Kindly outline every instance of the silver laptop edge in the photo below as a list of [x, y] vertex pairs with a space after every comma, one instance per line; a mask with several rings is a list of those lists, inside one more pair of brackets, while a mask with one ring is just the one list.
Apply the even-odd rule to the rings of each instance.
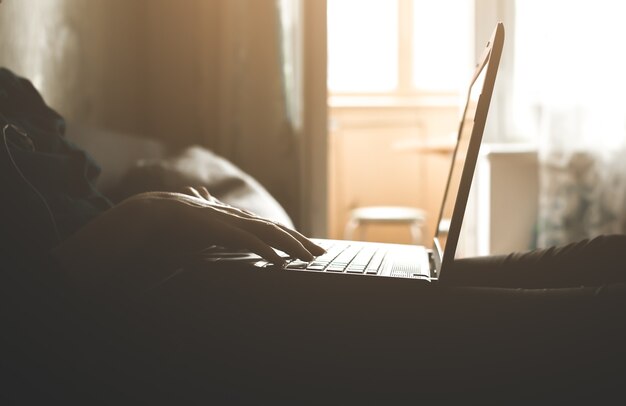
[[[441, 279], [442, 271], [454, 261], [464, 215], [482, 139], [504, 42], [504, 27], [502, 23], [498, 23], [475, 69], [467, 94], [465, 107], [460, 121], [456, 144], [437, 223], [432, 252], [434, 265], [432, 279]], [[460, 176], [460, 181], [449, 224], [449, 228], [441, 226], [446, 220], [445, 213], [447, 200], [450, 196], [451, 183], [458, 170], [455, 166], [461, 144], [467, 122], [466, 118], [470, 104], [472, 92], [476, 83], [480, 76], [486, 70], [484, 80], [477, 102], [467, 151]], [[443, 245], [440, 237], [445, 228], [447, 232], [445, 244]]]

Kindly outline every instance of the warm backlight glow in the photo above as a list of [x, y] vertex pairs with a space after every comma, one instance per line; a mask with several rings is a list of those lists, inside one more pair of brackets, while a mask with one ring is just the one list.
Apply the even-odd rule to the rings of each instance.
[[457, 91], [465, 86], [473, 66], [473, 18], [474, 0], [328, 0], [328, 85], [331, 92], [340, 93], [410, 93], [416, 91]]
[[412, 73], [413, 85], [417, 88], [423, 90], [458, 90], [464, 88], [471, 74], [473, 58], [473, 12], [474, 2], [466, 0], [415, 0], [413, 6], [413, 48]]
[[515, 115], [516, 124], [521, 134], [540, 134], [542, 129], [538, 130], [531, 125], [543, 121], [543, 130], [551, 133], [551, 142], [561, 142], [560, 147], [593, 148], [610, 149], [622, 144], [625, 131], [626, 91], [626, 54], [623, 49], [626, 36], [626, 2], [610, 0], [526, 0], [516, 3], [514, 90], [516, 96]]
[[398, 2], [386, 0], [329, 0], [328, 5], [328, 82], [330, 90], [344, 92], [373, 91], [391, 91], [397, 86], [398, 56]]

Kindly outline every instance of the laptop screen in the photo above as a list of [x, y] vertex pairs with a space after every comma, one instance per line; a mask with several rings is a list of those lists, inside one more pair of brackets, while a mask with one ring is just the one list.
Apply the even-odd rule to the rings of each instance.
[[504, 30], [501, 22], [497, 27], [482, 56], [475, 70], [467, 95], [465, 107], [459, 126], [456, 146], [452, 155], [450, 170], [437, 224], [434, 240], [435, 260], [438, 270], [445, 267], [448, 262], [453, 261], [458, 241], [464, 214], [482, 138], [501, 54], [504, 37]]
[[441, 208], [438, 225], [435, 234], [441, 244], [441, 248], [445, 250], [446, 241], [446, 237], [450, 229], [450, 223], [461, 181], [461, 177], [468, 153], [472, 132], [475, 122], [474, 120], [478, 103], [478, 99], [481, 93], [487, 69], [486, 63], [481, 72], [471, 87], [467, 99], [455, 149], [453, 155], [449, 177]]

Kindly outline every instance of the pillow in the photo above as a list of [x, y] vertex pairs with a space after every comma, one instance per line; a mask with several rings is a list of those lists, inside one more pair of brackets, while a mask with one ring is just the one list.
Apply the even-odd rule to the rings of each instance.
[[162, 159], [145, 159], [137, 161], [126, 174], [118, 185], [111, 190], [111, 198], [115, 201], [119, 201], [138, 193], [157, 190], [179, 192], [186, 186], [205, 186], [212, 195], [227, 204], [250, 211], [258, 215], [283, 224], [293, 228], [293, 223], [283, 208], [274, 198], [259, 182], [226, 159], [200, 146], [191, 146], [174, 156]]

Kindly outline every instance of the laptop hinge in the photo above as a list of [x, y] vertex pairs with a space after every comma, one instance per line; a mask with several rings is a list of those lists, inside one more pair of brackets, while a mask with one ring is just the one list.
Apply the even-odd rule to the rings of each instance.
[[435, 237], [433, 240], [434, 244], [434, 248], [431, 250], [429, 250], [429, 259], [431, 271], [431, 276], [433, 279], [437, 279], [440, 277], [441, 263], [442, 265], [441, 251], [442, 253], [441, 246], [439, 240]]

